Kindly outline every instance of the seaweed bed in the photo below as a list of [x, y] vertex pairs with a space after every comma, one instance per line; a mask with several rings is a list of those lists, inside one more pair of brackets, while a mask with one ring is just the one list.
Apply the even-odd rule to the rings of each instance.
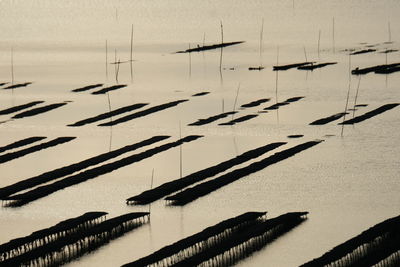
[[317, 140], [319, 141], [311, 141], [303, 143], [282, 151], [276, 153], [268, 157], [244, 167], [237, 169], [213, 179], [194, 186], [190, 188], [184, 190], [171, 196], [165, 198], [170, 204], [175, 205], [184, 205], [197, 199], [233, 182], [251, 174], [260, 171], [265, 168], [271, 165], [286, 159], [293, 156], [298, 153], [302, 151], [312, 147], [322, 142], [323, 141]]
[[190, 142], [202, 137], [197, 135], [190, 135], [173, 142], [172, 142], [147, 150], [143, 152], [126, 157], [116, 161], [98, 166], [67, 177], [50, 184], [44, 185], [23, 193], [2, 198], [4, 201], [3, 205], [7, 207], [14, 207], [21, 206], [33, 201], [44, 197], [62, 189], [72, 186], [111, 172], [134, 163], [153, 156], [154, 155], [178, 146], [182, 145], [183, 143]]
[[52, 170], [30, 178], [22, 180], [18, 182], [8, 186], [0, 188], [0, 198], [4, 198], [20, 191], [25, 190], [38, 185], [55, 180], [64, 176], [71, 174], [75, 172], [100, 163], [114, 158], [123, 154], [127, 152], [133, 151], [142, 147], [147, 146], [166, 139], [170, 136], [155, 136], [148, 139], [129, 145], [123, 147], [115, 150], [98, 155], [76, 163]]
[[96, 116], [81, 120], [72, 124], [66, 125], [71, 127], [78, 126], [82, 126], [87, 124], [92, 123], [105, 119], [109, 118], [113, 116], [120, 115], [120, 114], [135, 110], [145, 106], [149, 104], [147, 103], [139, 103], [131, 105], [122, 107], [109, 112], [103, 113]]
[[54, 109], [58, 108], [67, 104], [66, 102], [61, 102], [63, 103], [57, 103], [44, 106], [36, 108], [19, 113], [13, 116], [12, 118], [21, 118], [33, 116], [50, 111]]
[[16, 112], [17, 112], [24, 109], [29, 108], [38, 104], [44, 103], [44, 101], [33, 101], [28, 103], [16, 106], [2, 110], [0, 110], [0, 115], [4, 115], [9, 114]]
[[394, 108], [400, 104], [398, 103], [393, 103], [391, 104], [386, 104], [378, 108], [368, 112], [364, 114], [348, 120], [341, 122], [340, 125], [345, 124], [353, 124], [361, 122], [365, 120], [373, 117], [389, 110]]
[[43, 143], [14, 152], [10, 152], [2, 155], [0, 155], [0, 163], [4, 163], [35, 152], [51, 147], [68, 142], [76, 138], [77, 137], [59, 137], [55, 139], [44, 143]]
[[0, 147], [0, 153], [2, 153], [8, 150], [9, 150], [24, 146], [44, 139], [47, 137], [37, 136], [33, 136], [35, 137], [30, 137], [20, 140], [14, 142], [9, 144], [2, 147]]
[[184, 100], [179, 100], [151, 107], [147, 109], [131, 114], [125, 116], [110, 122], [99, 124], [99, 126], [112, 126], [131, 120], [141, 117], [163, 110], [179, 105], [179, 104], [190, 100], [186, 99], [182, 99]]
[[193, 173], [186, 176], [163, 184], [155, 188], [145, 191], [138, 195], [131, 197], [126, 200], [128, 204], [139, 204], [141, 205], [150, 203], [179, 190], [180, 190], [192, 184], [199, 182], [231, 168], [236, 165], [238, 165], [255, 158], [272, 150], [282, 145], [287, 144], [284, 142], [276, 142], [259, 147], [245, 152], [235, 157], [212, 166]]
[[181, 51], [175, 52], [176, 53], [184, 53], [199, 52], [203, 51], [216, 49], [225, 47], [240, 44], [245, 42], [243, 41], [234, 41], [236, 42], [231, 42], [215, 44], [211, 45], [203, 46], [198, 46], [195, 48], [193, 48]]

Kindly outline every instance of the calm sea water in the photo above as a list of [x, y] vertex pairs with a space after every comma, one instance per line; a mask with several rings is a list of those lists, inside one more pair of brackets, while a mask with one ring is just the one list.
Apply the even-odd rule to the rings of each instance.
[[[398, 178], [400, 129], [399, 109], [394, 109], [354, 126], [346, 126], [341, 138], [341, 128], [336, 122], [321, 126], [308, 126], [311, 121], [344, 111], [349, 84], [349, 62], [352, 68], [400, 61], [400, 53], [373, 53], [350, 57], [343, 49], [362, 48], [370, 44], [380, 51], [387, 48], [399, 49], [400, 23], [400, 2], [364, 0], [307, 1], [96, 1], [2, 0], [0, 4], [0, 82], [11, 82], [11, 48], [13, 52], [15, 82], [34, 82], [30, 86], [12, 91], [0, 90], [0, 109], [36, 100], [52, 103], [71, 101], [65, 106], [44, 114], [0, 124], [0, 146], [31, 136], [77, 136], [76, 140], [23, 157], [0, 165], [1, 187], [80, 160], [160, 134], [172, 135], [171, 141], [182, 135], [201, 134], [205, 137], [182, 147], [183, 176], [233, 157], [246, 151], [276, 141], [289, 142], [281, 150], [302, 142], [317, 139], [326, 140], [319, 145], [240, 180], [182, 207], [169, 207], [161, 200], [151, 205], [151, 223], [144, 226], [71, 263], [70, 266], [117, 266], [131, 261], [225, 219], [247, 211], [268, 211], [270, 218], [291, 211], [310, 211], [307, 221], [239, 264], [243, 266], [297, 266], [317, 256], [384, 219], [398, 215], [400, 203]], [[176, 148], [92, 180], [60, 191], [20, 208], [0, 208], [0, 244], [88, 211], [99, 210], [110, 212], [110, 217], [133, 211], [147, 211], [149, 207], [125, 206], [125, 199], [150, 188], [151, 173], [154, 168], [154, 186], [180, 177], [180, 151]], [[179, 106], [110, 128], [93, 125], [72, 128], [65, 125], [108, 111], [108, 97], [104, 95], [95, 96], [88, 93], [70, 93], [72, 89], [95, 83], [116, 84], [114, 66], [109, 64], [107, 75], [105, 65], [105, 45], [107, 40], [109, 63], [115, 56], [122, 61], [130, 58], [130, 35], [132, 24], [134, 33], [133, 58], [133, 78], [128, 64], [121, 64], [118, 81], [129, 86], [109, 94], [112, 109], [135, 103], [159, 104], [179, 99], [191, 99]], [[191, 122], [233, 109], [237, 92], [237, 106], [262, 98], [271, 98], [271, 103], [296, 96], [306, 96], [301, 100], [234, 126], [219, 126], [215, 123], [199, 127], [185, 126]], [[387, 103], [400, 102], [400, 74], [388, 75], [369, 74], [361, 77], [357, 102], [369, 105], [356, 111], [358, 115]], [[225, 41], [247, 41], [240, 45], [224, 49], [221, 73], [219, 69], [220, 50], [189, 55], [172, 53], [204, 43], [221, 42], [220, 25], [222, 21]], [[294, 70], [279, 73], [277, 82], [271, 65], [306, 61], [338, 62], [338, 64], [310, 72]], [[359, 77], [352, 76], [350, 80], [349, 106], [353, 105]], [[269, 103], [256, 108], [241, 110], [239, 114], [256, 114]], [[266, 68], [262, 71], [248, 71], [249, 66], [258, 66], [261, 62]], [[210, 95], [194, 98], [189, 96], [200, 91], [210, 91]], [[262, 20], [264, 24], [261, 58], [259, 45]], [[302, 139], [287, 139], [290, 134], [304, 134]], [[7, 121], [11, 116], [1, 116], [0, 121]], [[320, 33], [320, 51], [318, 56], [318, 37]]]

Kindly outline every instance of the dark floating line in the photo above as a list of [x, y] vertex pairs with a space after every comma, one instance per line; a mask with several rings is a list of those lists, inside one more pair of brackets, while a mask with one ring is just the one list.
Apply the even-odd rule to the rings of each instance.
[[203, 46], [198, 46], [195, 48], [193, 48], [181, 51], [175, 52], [176, 53], [187, 53], [204, 51], [209, 50], [225, 47], [240, 44], [245, 42], [243, 41], [234, 41], [236, 42], [231, 42], [215, 44], [211, 45]]
[[297, 68], [301, 66], [309, 65], [313, 63], [316, 63], [314, 62], [303, 62], [301, 63], [297, 63], [285, 65], [275, 66], [273, 66], [273, 71], [277, 71], [286, 70], [294, 68]]
[[251, 71], [256, 70], [260, 71], [264, 69], [266, 67], [260, 66], [256, 67], [249, 67], [248, 70]]
[[9, 83], [7, 82], [2, 82], [1, 84], [0, 82], [0, 86], [3, 86]]
[[355, 51], [349, 54], [352, 55], [356, 55], [368, 53], [374, 52], [378, 51], [375, 49], [362, 49], [364, 50]]
[[113, 85], [115, 86], [106, 87], [101, 89], [97, 91], [92, 92], [91, 94], [96, 95], [100, 94], [104, 94], [110, 91], [116, 90], [122, 88], [126, 87], [128, 85]]
[[77, 174], [72, 175], [50, 184], [35, 188], [27, 192], [3, 198], [6, 202], [4, 206], [13, 207], [21, 206], [38, 199], [46, 196], [63, 189], [86, 181], [116, 170], [147, 158], [175, 147], [182, 145], [183, 143], [190, 142], [202, 137], [197, 135], [189, 135], [177, 141], [168, 143], [145, 151], [140, 153], [129, 156], [111, 163], [109, 163], [83, 171]]
[[207, 246], [191, 257], [180, 261], [172, 265], [174, 267], [198, 266], [201, 264], [206, 264], [206, 266], [213, 266], [213, 263], [217, 262], [217, 266], [231, 266], [242, 259], [249, 257], [254, 252], [261, 249], [270, 243], [274, 241], [280, 236], [291, 230], [305, 220], [308, 212], [291, 212], [259, 223], [255, 223], [253, 227], [248, 227], [239, 232], [228, 235], [225, 239], [219, 240], [219, 245], [212, 244], [211, 246]]
[[356, 104], [355, 107], [364, 107], [368, 106], [368, 104]]
[[7, 90], [8, 89], [13, 89], [23, 87], [25, 87], [33, 83], [31, 82], [25, 82], [27, 83], [23, 83], [11, 85], [3, 88], [3, 89]]
[[246, 108], [255, 107], [261, 105], [263, 103], [270, 101], [270, 98], [264, 98], [262, 99], [256, 100], [246, 104], [241, 105], [242, 108]]
[[4, 152], [5, 151], [20, 147], [36, 142], [42, 140], [46, 138], [47, 137], [37, 136], [33, 136], [35, 137], [30, 137], [20, 140], [17, 141], [2, 147], [0, 147], [0, 153]]
[[77, 137], [60, 137], [53, 140], [43, 143], [30, 147], [17, 151], [8, 153], [0, 156], [0, 163], [4, 163], [35, 152], [51, 147], [68, 142], [76, 138]]
[[200, 93], [193, 94], [192, 97], [203, 96], [208, 94], [211, 92], [198, 92]]
[[[224, 220], [212, 226], [208, 227], [201, 231], [162, 248], [149, 255], [130, 263], [124, 264], [123, 267], [132, 267], [139, 266], [137, 267], [148, 266], [164, 260], [178, 260], [176, 254], [184, 254], [181, 252], [196, 253], [196, 249], [200, 249], [209, 243], [210, 239], [212, 239], [217, 242], [230, 232], [228, 231], [235, 232], [244, 228], [247, 224], [254, 223], [262, 218], [266, 216], [266, 212], [247, 212], [238, 216]], [[175, 259], [171, 259], [172, 256]]]
[[63, 103], [58, 103], [52, 104], [45, 106], [40, 107], [25, 111], [26, 112], [19, 113], [13, 116], [12, 118], [21, 118], [33, 116], [50, 111], [54, 109], [58, 108], [67, 104], [66, 102], [61, 102]]
[[301, 134], [295, 134], [293, 135], [289, 135], [286, 137], [291, 138], [300, 138], [305, 136]]
[[293, 156], [298, 153], [302, 151], [312, 147], [318, 144], [323, 141], [317, 140], [319, 141], [311, 141], [304, 143], [298, 145], [282, 151], [276, 153], [268, 157], [244, 167], [237, 169], [213, 179], [194, 186], [171, 196], [165, 198], [169, 203], [173, 205], [177, 205], [181, 206], [193, 201], [214, 191], [233, 182], [251, 174], [259, 171], [271, 165], [286, 159]]
[[29, 108], [35, 105], [40, 104], [45, 102], [43, 101], [34, 101], [29, 103], [20, 105], [5, 109], [0, 111], [0, 115], [4, 115], [13, 113], [24, 109]]
[[5, 266], [23, 266], [28, 265], [51, 266], [58, 266], [81, 256], [88, 252], [92, 251], [114, 239], [140, 226], [149, 221], [149, 213], [145, 212], [138, 212], [134, 213], [130, 213], [106, 220], [96, 225], [92, 225], [85, 231], [80, 231], [58, 239], [51, 243], [40, 246], [19, 256], [12, 258], [1, 263]]
[[151, 107], [147, 109], [128, 115], [112, 121], [113, 122], [108, 122], [97, 125], [100, 126], [112, 126], [131, 120], [141, 117], [163, 110], [176, 106], [181, 103], [188, 101], [188, 99], [182, 99], [184, 100], [179, 100], [163, 104], [156, 106]]
[[202, 181], [206, 179], [231, 168], [236, 165], [238, 165], [255, 158], [268, 152], [282, 145], [286, 144], [286, 142], [276, 142], [259, 147], [248, 151], [234, 158], [224, 161], [220, 163], [188, 175], [182, 178], [177, 179], [163, 184], [155, 188], [145, 191], [138, 195], [131, 197], [126, 200], [127, 204], [137, 204], [139, 205], [148, 204], [168, 195], [184, 188], [195, 183]]
[[394, 49], [386, 49], [386, 50], [379, 52], [382, 53], [386, 53], [384, 54], [390, 53], [397, 52], [400, 50]]
[[312, 260], [300, 266], [305, 267], [330, 266], [334, 267], [343, 266], [374, 266], [379, 263], [387, 263], [379, 266], [397, 266], [400, 259], [400, 237], [399, 233], [400, 225], [400, 216], [396, 216], [379, 223], [358, 235], [343, 243], [335, 247], [318, 258]]
[[301, 66], [296, 69], [303, 70], [313, 70], [315, 69], [324, 67], [330, 65], [334, 65], [338, 63], [336, 62], [328, 62], [326, 63], [314, 64], [302, 66]]
[[250, 115], [245, 115], [241, 117], [234, 119], [228, 122], [217, 124], [221, 126], [230, 125], [234, 125], [241, 122], [247, 121], [254, 118], [258, 116], [257, 114], [248, 114]]
[[386, 104], [378, 108], [368, 112], [364, 114], [351, 119], [347, 120], [343, 122], [339, 123], [340, 125], [345, 124], [353, 124], [361, 122], [365, 120], [373, 117], [391, 109], [392, 109], [400, 104], [398, 103], [394, 103], [390, 104]]
[[114, 158], [128, 152], [133, 151], [142, 147], [147, 146], [166, 139], [170, 136], [155, 136], [148, 139], [129, 145], [123, 147], [109, 152], [98, 155], [76, 163], [52, 170], [30, 178], [26, 179], [5, 187], [0, 188], [0, 198], [4, 198], [20, 191], [28, 189], [38, 185], [52, 181], [75, 172], [100, 163]]
[[149, 103], [138, 103], [131, 105], [127, 106], [116, 109], [110, 112], [108, 112], [89, 118], [67, 125], [68, 126], [82, 126], [91, 123], [95, 122], [115, 116], [124, 113], [146, 106]]
[[71, 90], [73, 92], [81, 92], [86, 91], [99, 87], [103, 86], [103, 84], [92, 84], [94, 85], [90, 85], [75, 89]]
[[342, 112], [340, 113], [339, 113], [326, 117], [316, 120], [310, 123], [309, 125], [324, 125], [328, 123], [336, 120], [341, 118], [347, 114], [349, 113], [345, 112]]
[[280, 109], [278, 108], [282, 106], [289, 105], [291, 103], [296, 102], [304, 98], [304, 96], [299, 96], [297, 97], [292, 97], [285, 100], [286, 101], [276, 103], [270, 106], [263, 109], [264, 110], [273, 110]]
[[359, 75], [366, 74], [372, 72], [381, 72], [392, 68], [396, 68], [400, 66], [400, 63], [392, 63], [394, 64], [390, 64], [378, 65], [374, 66], [360, 69], [360, 68], [353, 69], [351, 72], [353, 75]]
[[0, 266], [3, 261], [19, 256], [24, 253], [28, 252], [40, 246], [46, 245], [71, 234], [83, 231], [99, 223], [105, 219], [106, 212], [88, 212], [80, 216], [62, 221], [51, 227], [36, 231], [29, 235], [24, 237], [13, 239], [6, 243], [0, 245]]
[[399, 72], [400, 70], [400, 66], [396, 67], [393, 67], [385, 69], [380, 69], [375, 71], [376, 74], [388, 74], [396, 72]]
[[228, 219], [195, 234], [180, 240], [170, 245], [164, 247], [147, 256], [130, 263], [123, 265], [123, 267], [156, 266], [167, 264], [165, 266], [197, 266], [201, 265], [212, 266], [230, 266], [239, 260], [249, 256], [253, 252], [260, 249], [281, 235], [287, 232], [305, 220], [308, 212], [295, 212], [287, 213], [272, 219], [266, 220], [266, 212], [248, 212], [238, 216]]
[[234, 114], [238, 112], [236, 111], [230, 111], [232, 112], [227, 112], [223, 113], [213, 116], [210, 117], [205, 119], [200, 119], [193, 123], [187, 125], [189, 126], [199, 126], [211, 123], [215, 121], [226, 117]]

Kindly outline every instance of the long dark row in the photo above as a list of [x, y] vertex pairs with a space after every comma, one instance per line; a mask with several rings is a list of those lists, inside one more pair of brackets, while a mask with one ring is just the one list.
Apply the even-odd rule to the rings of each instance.
[[66, 125], [69, 126], [82, 126], [87, 124], [92, 123], [118, 115], [137, 109], [138, 109], [144, 106], [148, 105], [148, 103], [138, 103], [136, 104], [130, 105], [119, 108], [112, 111], [100, 114], [96, 116], [81, 120], [72, 124]]
[[220, 244], [208, 247], [202, 251], [190, 257], [171, 265], [175, 267], [198, 266], [201, 264], [205, 264], [207, 266], [230, 266], [242, 259], [248, 257], [254, 252], [262, 248], [269, 243], [270, 243], [283, 234], [289, 231], [301, 223], [306, 219], [308, 212], [290, 212], [251, 226], [246, 228], [239, 232], [231, 234], [227, 239], [223, 240]]
[[20, 111], [21, 110], [28, 108], [29, 108], [38, 104], [44, 103], [44, 101], [34, 101], [24, 104], [20, 105], [5, 109], [0, 111], [0, 115], [5, 115]]
[[147, 204], [157, 200], [172, 193], [182, 189], [188, 186], [206, 179], [224, 171], [235, 166], [255, 158], [272, 150], [282, 145], [287, 144], [284, 142], [278, 142], [269, 144], [247, 151], [242, 154], [235, 157], [212, 166], [193, 173], [186, 176], [163, 184], [157, 187], [150, 190], [145, 191], [138, 195], [131, 197], [126, 200], [128, 204]]
[[[333, 267], [340, 266], [372, 266], [378, 263], [388, 257], [392, 254], [398, 252], [400, 248], [400, 216], [397, 216], [384, 221], [363, 232], [359, 235], [335, 247], [318, 258], [312, 260], [300, 266], [303, 267], [313, 267], [329, 265]], [[395, 265], [391, 265], [389, 261], [389, 264], [384, 266], [397, 266]], [[397, 253], [397, 262], [399, 259], [399, 253]]]
[[240, 44], [245, 42], [243, 41], [236, 41], [234, 42], [222, 43], [210, 45], [204, 46], [198, 46], [198, 47], [176, 52], [177, 53], [187, 53], [204, 51], [209, 50], [221, 48], [225, 47]]
[[255, 107], [261, 105], [263, 103], [270, 101], [270, 98], [265, 98], [257, 100], [241, 105], [242, 108], [246, 108]]
[[17, 151], [13, 152], [10, 152], [0, 156], [0, 163], [4, 163], [26, 155], [51, 147], [68, 142], [76, 138], [77, 137], [59, 137], [50, 141], [33, 146]]
[[129, 213], [107, 220], [84, 231], [66, 236], [59, 239], [54, 242], [39, 247], [13, 258], [3, 261], [2, 266], [38, 265], [41, 266], [57, 266], [79, 257], [85, 253], [89, 252], [122, 235], [127, 232], [132, 230], [142, 225], [148, 221], [149, 213], [145, 212], [139, 212], [135, 213]]
[[184, 190], [174, 195], [165, 198], [170, 204], [177, 205], [184, 205], [194, 200], [210, 193], [239, 179], [261, 170], [271, 165], [288, 158], [293, 156], [298, 153], [302, 151], [312, 147], [323, 141], [311, 141], [303, 143], [282, 151], [276, 153], [270, 156], [259, 161], [253, 163], [245, 167], [237, 169], [213, 179], [202, 183], [190, 188]]
[[31, 82], [24, 82], [26, 83], [14, 84], [13, 84], [9, 86], [2, 88], [5, 89], [13, 89], [23, 87], [25, 87], [33, 83]]
[[99, 87], [103, 86], [103, 84], [92, 84], [94, 85], [83, 86], [85, 87], [77, 88], [70, 91], [74, 92], [81, 92], [86, 91]]
[[314, 64], [308, 65], [300, 66], [296, 69], [303, 70], [313, 70], [319, 68], [325, 67], [325, 66], [337, 64], [337, 62], [329, 62], [325, 63]]
[[9, 144], [2, 147], [0, 147], [0, 153], [4, 152], [5, 151], [13, 149], [27, 145], [44, 139], [47, 137], [39, 136], [33, 136], [35, 137], [30, 137], [20, 140], [14, 142]]
[[188, 124], [188, 126], [199, 126], [211, 123], [215, 121], [226, 117], [234, 114], [238, 112], [236, 111], [229, 111], [231, 112], [226, 112], [216, 115], [210, 117], [205, 119], [200, 119], [195, 122]]
[[373, 67], [361, 68], [361, 69], [357, 67], [357, 68], [352, 70], [351, 73], [354, 75], [359, 75], [366, 74], [372, 72], [383, 72], [390, 69], [399, 67], [400, 65], [400, 63], [394, 63], [392, 64], [388, 64], [372, 66]]
[[340, 113], [339, 113], [326, 117], [316, 120], [310, 123], [309, 125], [324, 125], [328, 123], [336, 120], [339, 119], [349, 113], [342, 112]]
[[112, 126], [141, 117], [146, 116], [153, 113], [169, 108], [179, 105], [181, 103], [188, 101], [188, 99], [182, 99], [184, 100], [179, 100], [167, 103], [152, 107], [149, 108], [135, 113], [122, 117], [111, 122], [108, 122], [104, 123], [98, 125], [100, 126]]
[[91, 94], [95, 95], [102, 94], [106, 94], [107, 92], [115, 90], [126, 87], [128, 85], [113, 85], [115, 86], [106, 87], [101, 89], [97, 91], [92, 92]]
[[175, 147], [182, 145], [184, 143], [193, 141], [203, 136], [194, 135], [190, 135], [174, 142], [167, 143], [154, 148], [149, 149], [143, 152], [129, 156], [119, 160], [86, 170], [76, 174], [67, 177], [48, 185], [41, 186], [27, 192], [2, 198], [2, 199], [6, 201], [5, 206], [21, 206], [38, 199], [46, 196], [63, 189], [86, 181], [116, 170], [142, 160], [153, 156], [154, 155]]
[[168, 245], [160, 249], [149, 255], [127, 264], [123, 265], [124, 267], [145, 266], [158, 263], [168, 259], [174, 261], [174, 258], [178, 258], [184, 254], [191, 253], [192, 250], [196, 251], [203, 248], [220, 243], [220, 240], [222, 240], [232, 233], [241, 229], [247, 225], [261, 219], [266, 215], [266, 212], [247, 212], [240, 215], [223, 221], [212, 226], [206, 228], [200, 232], [180, 240], [170, 245]]
[[33, 116], [50, 111], [54, 109], [58, 108], [67, 104], [66, 102], [61, 102], [63, 103], [56, 103], [40, 107], [28, 110], [17, 114], [12, 117], [13, 118], [21, 118]]
[[258, 115], [256, 114], [247, 114], [249, 115], [245, 115], [232, 120], [227, 122], [218, 124], [218, 125], [222, 126], [229, 125], [234, 125], [241, 122], [247, 121], [256, 117], [258, 117]]
[[296, 102], [304, 98], [303, 96], [299, 96], [297, 97], [293, 97], [289, 98], [284, 101], [276, 103], [270, 106], [263, 109], [264, 110], [275, 110], [282, 106], [287, 105], [289, 105], [291, 103]]
[[378, 108], [368, 112], [364, 114], [351, 119], [345, 121], [338, 124], [353, 124], [361, 122], [365, 120], [373, 117], [391, 109], [398, 106], [400, 104], [398, 103], [393, 103], [391, 104], [386, 104]]
[[148, 139], [129, 145], [123, 147], [115, 150], [98, 155], [76, 163], [52, 170], [30, 178], [26, 179], [5, 187], [0, 188], [0, 198], [4, 198], [20, 191], [25, 190], [30, 188], [62, 177], [71, 174], [75, 172], [100, 163], [110, 159], [114, 158], [127, 152], [135, 150], [145, 146], [147, 146], [163, 140], [169, 138], [169, 136], [155, 136]]
[[282, 70], [284, 71], [289, 69], [296, 68], [301, 66], [308, 65], [312, 63], [315, 63], [313, 62], [302, 62], [303, 63], [286, 64], [288, 65], [273, 66], [273, 71], [282, 71]]
[[32, 250], [40, 246], [51, 243], [59, 239], [84, 230], [103, 221], [105, 218], [106, 212], [88, 212], [80, 216], [62, 221], [51, 227], [36, 231], [29, 235], [24, 237], [13, 239], [6, 243], [0, 245], [0, 266], [2, 261], [15, 257]]

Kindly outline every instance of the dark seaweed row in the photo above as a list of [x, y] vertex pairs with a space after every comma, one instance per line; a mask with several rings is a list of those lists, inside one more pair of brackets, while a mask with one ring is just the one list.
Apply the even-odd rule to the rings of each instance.
[[399, 105], [399, 103], [393, 103], [391, 104], [386, 104], [378, 108], [368, 112], [364, 114], [351, 119], [347, 120], [343, 122], [339, 123], [340, 125], [345, 124], [353, 124], [361, 122], [365, 120], [373, 117], [378, 115], [395, 107]]
[[51, 227], [43, 229], [36, 231], [29, 235], [24, 237], [13, 239], [6, 243], [0, 245], [0, 266], [2, 261], [17, 256], [23, 253], [31, 250], [37, 247], [53, 242], [58, 239], [69, 235], [73, 233], [87, 229], [90, 225], [94, 225], [102, 221], [102, 217], [106, 215], [106, 212], [88, 212], [80, 216], [62, 221]]
[[303, 70], [313, 70], [319, 68], [325, 67], [325, 66], [337, 64], [337, 62], [328, 62], [326, 63], [314, 64], [302, 66], [301, 66], [296, 69]]
[[100, 163], [114, 158], [128, 152], [133, 151], [142, 147], [147, 146], [166, 139], [170, 136], [155, 136], [148, 139], [129, 145], [123, 147], [109, 152], [98, 155], [76, 163], [52, 170], [30, 178], [23, 180], [11, 185], [1, 188], [0, 189], [0, 198], [4, 198], [20, 191], [25, 190], [44, 183], [52, 181], [75, 172]]
[[27, 192], [3, 198], [5, 200], [11, 200], [11, 203], [6, 203], [5, 206], [21, 206], [33, 201], [44, 197], [62, 189], [72, 186], [111, 172], [134, 163], [153, 156], [154, 155], [175, 147], [182, 145], [184, 143], [193, 141], [203, 136], [191, 135], [173, 142], [171, 142], [145, 151], [140, 153], [129, 156], [111, 163], [103, 164], [103, 165], [86, 170], [74, 175], [72, 175], [50, 184], [38, 187]]
[[66, 102], [61, 102], [63, 103], [56, 103], [40, 107], [28, 110], [24, 112], [16, 114], [11, 118], [21, 118], [33, 116], [43, 113], [44, 113], [57, 108], [63, 106], [67, 104]]
[[200, 93], [193, 94], [192, 97], [203, 96], [208, 94], [211, 92], [198, 92]]
[[323, 125], [336, 120], [339, 119], [349, 113], [342, 112], [340, 113], [339, 113], [326, 117], [316, 120], [310, 123], [309, 125]]
[[151, 265], [173, 256], [185, 250], [187, 250], [193, 247], [202, 247], [209, 243], [209, 239], [215, 242], [215, 239], [226, 234], [227, 231], [235, 229], [254, 221], [258, 220], [264, 216], [265, 216], [266, 212], [247, 212], [240, 215], [223, 221], [212, 226], [208, 227], [201, 231], [195, 234], [180, 240], [170, 245], [168, 245], [160, 249], [149, 255], [139, 259], [133, 262], [123, 265], [124, 267], [145, 266]]
[[0, 86], [3, 86], [9, 83], [7, 82], [2, 82], [1, 81]]
[[199, 184], [193, 187], [191, 187], [171, 196], [164, 199], [170, 201], [171, 204], [176, 205], [184, 205], [210, 193], [218, 189], [244, 177], [256, 172], [260, 171], [265, 168], [271, 165], [286, 159], [293, 156], [298, 153], [302, 151], [312, 147], [323, 141], [311, 141], [303, 143], [282, 151], [276, 153], [268, 157], [244, 167], [237, 169], [213, 179]]
[[283, 234], [289, 231], [304, 221], [308, 212], [290, 212], [254, 225], [236, 233], [232, 233], [229, 237], [219, 244], [209, 247], [190, 257], [171, 265], [172, 266], [176, 267], [197, 266], [203, 263], [216, 260], [219, 263], [218, 266], [230, 266], [239, 260], [250, 256], [250, 254], [262, 248], [267, 244], [270, 243]]
[[349, 54], [351, 55], [356, 55], [368, 53], [374, 52], [378, 51], [375, 49], [365, 49], [361, 50], [355, 51], [351, 53]]
[[298, 97], [293, 97], [289, 98], [284, 101], [276, 103], [270, 106], [263, 109], [264, 110], [275, 110], [282, 106], [289, 105], [291, 103], [296, 102], [304, 98], [304, 96], [300, 96]]
[[108, 122], [104, 123], [98, 125], [100, 126], [113, 126], [131, 120], [141, 117], [146, 116], [153, 113], [169, 108], [176, 106], [181, 103], [188, 101], [188, 99], [182, 99], [184, 100], [179, 100], [163, 104], [156, 106], [151, 107], [147, 109], [122, 117], [111, 122]]
[[1, 262], [3, 266], [17, 266], [29, 264], [39, 264], [39, 266], [58, 266], [95, 249], [133, 229], [145, 223], [149, 215], [147, 212], [137, 212], [135, 213], [128, 213], [102, 222], [84, 231], [66, 236], [59, 239], [54, 242], [41, 246], [18, 256]]
[[66, 125], [69, 126], [82, 126], [87, 124], [92, 123], [118, 115], [124, 113], [137, 109], [138, 109], [144, 106], [148, 105], [148, 103], [139, 103], [131, 105], [130, 105], [119, 108], [112, 111], [100, 114], [96, 116], [81, 120], [72, 124]]
[[20, 105], [5, 109], [0, 111], [0, 115], [4, 115], [9, 114], [20, 111], [21, 110], [32, 107], [33, 106], [39, 104], [44, 103], [44, 101], [35, 101]]
[[275, 66], [273, 66], [273, 71], [287, 70], [293, 68], [297, 68], [301, 66], [308, 65], [313, 63], [315, 62], [303, 62], [301, 63], [297, 63], [285, 65]]
[[366, 74], [372, 72], [380, 72], [391, 69], [391, 68], [395, 68], [400, 66], [400, 63], [394, 63], [392, 64], [377, 65], [375, 66], [359, 69], [358, 67], [350, 72], [353, 74], [356, 75]]
[[236, 42], [232, 42], [216, 44], [204, 46], [198, 46], [198, 47], [176, 52], [177, 53], [187, 53], [204, 51], [209, 50], [221, 48], [225, 47], [240, 44], [245, 42], [243, 41], [234, 41]]
[[10, 152], [3, 155], [0, 155], [0, 163], [4, 163], [26, 155], [51, 147], [68, 142], [76, 138], [77, 137], [59, 137], [55, 139], [44, 143], [43, 143], [14, 152]]
[[[371, 266], [393, 253], [393, 242], [396, 243], [395, 251], [399, 250], [400, 238], [400, 215], [386, 220], [364, 231], [359, 235], [335, 247], [318, 258], [312, 260], [300, 266], [303, 267], [312, 267], [329, 265], [332, 266], [352, 266]], [[370, 265], [360, 264], [364, 262], [374, 263]], [[353, 261], [351, 263], [347, 261]]]
[[94, 85], [90, 85], [75, 89], [71, 90], [73, 92], [81, 92], [86, 91], [99, 87], [103, 86], [103, 84], [92, 84]]
[[13, 149], [27, 145], [44, 139], [47, 137], [37, 136], [33, 136], [35, 137], [30, 137], [20, 140], [17, 141], [2, 147], [0, 147], [0, 153], [4, 152], [5, 151]]
[[33, 83], [31, 82], [25, 82], [27, 83], [23, 83], [11, 85], [4, 88], [2, 89], [13, 89], [23, 87], [25, 87]]
[[210, 117], [205, 119], [200, 119], [193, 123], [188, 124], [188, 126], [198, 126], [208, 124], [213, 122], [222, 118], [224, 118], [230, 115], [237, 113], [237, 111], [230, 111], [232, 112], [227, 112], [223, 113], [213, 116]]
[[102, 94], [106, 94], [107, 92], [115, 90], [126, 87], [128, 85], [113, 85], [115, 86], [106, 87], [101, 89], [97, 91], [92, 92], [91, 94], [95, 95]]
[[250, 115], [245, 115], [240, 117], [227, 122], [218, 124], [218, 125], [222, 126], [227, 125], [234, 125], [238, 123], [246, 121], [254, 118], [258, 116], [257, 114], [248, 114]]
[[261, 99], [250, 102], [246, 104], [241, 105], [242, 108], [247, 108], [259, 106], [260, 104], [270, 101], [270, 98], [264, 98], [262, 99]]
[[236, 165], [238, 165], [255, 158], [272, 150], [287, 143], [283, 142], [277, 142], [269, 144], [247, 151], [242, 154], [230, 159], [215, 165], [193, 173], [179, 179], [174, 180], [163, 184], [157, 187], [150, 190], [145, 191], [138, 195], [131, 197], [127, 199], [127, 203], [140, 204], [147, 204], [157, 200], [172, 193], [182, 189], [188, 186], [206, 179], [231, 168]]
[[375, 73], [380, 74], [388, 74], [396, 72], [399, 72], [400, 70], [400, 66], [396, 67], [393, 67], [385, 69], [380, 69], [375, 71]]

